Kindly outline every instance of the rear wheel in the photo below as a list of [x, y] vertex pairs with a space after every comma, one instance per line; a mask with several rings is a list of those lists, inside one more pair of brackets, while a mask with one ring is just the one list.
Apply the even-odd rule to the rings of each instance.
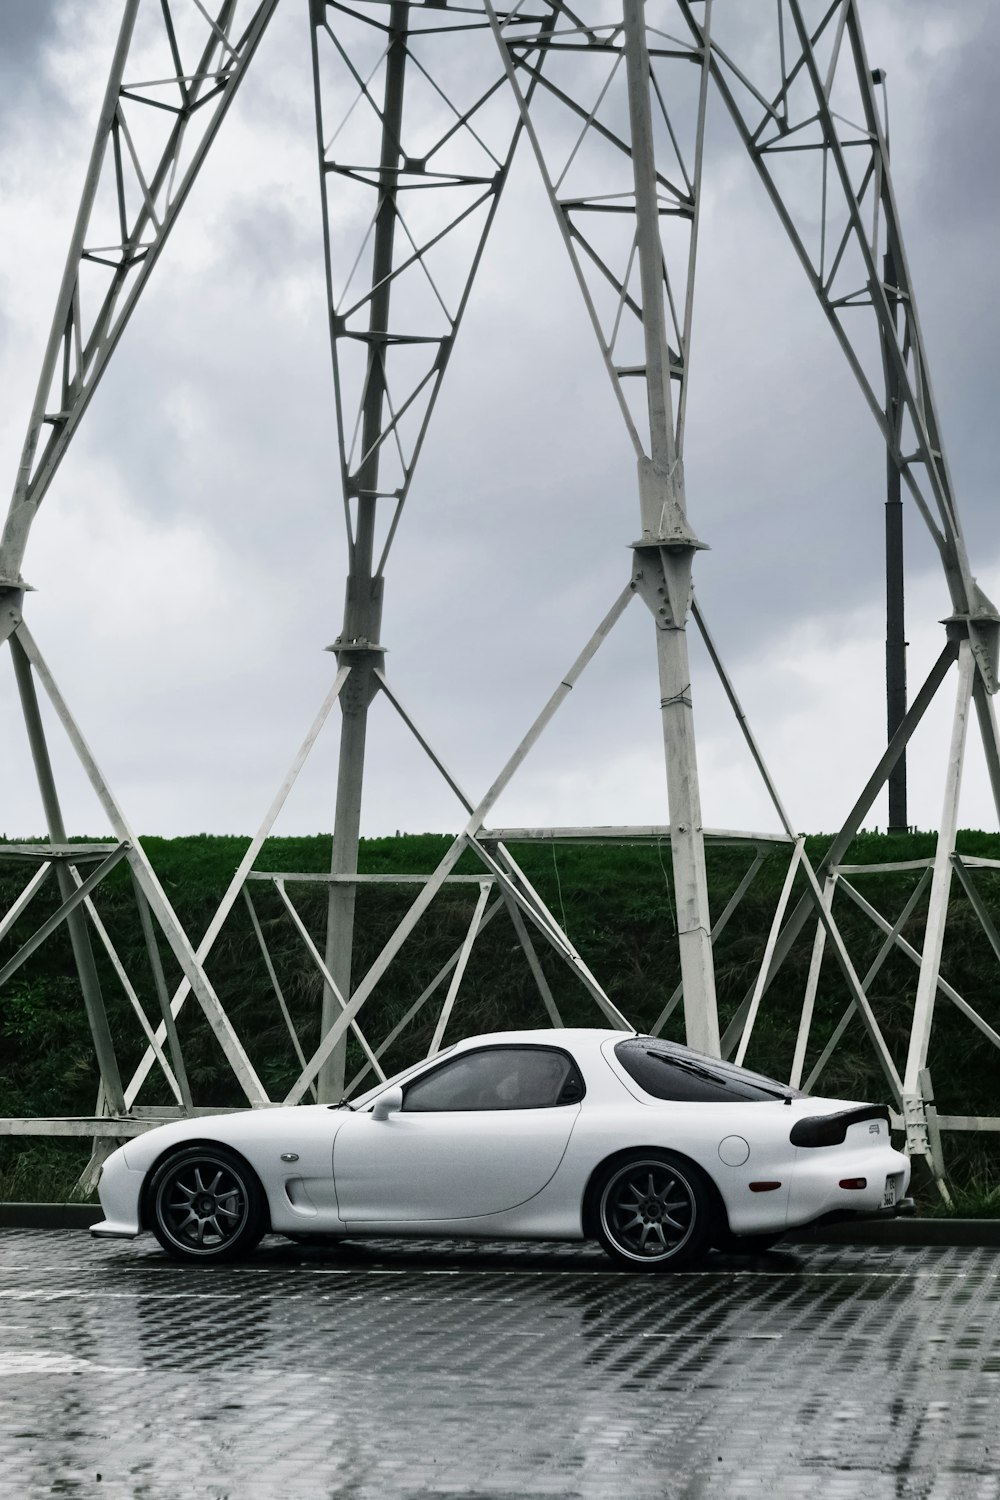
[[617, 1263], [634, 1269], [665, 1270], [691, 1265], [705, 1253], [713, 1239], [714, 1218], [711, 1192], [705, 1177], [695, 1165], [668, 1152], [644, 1151], [614, 1163], [597, 1183], [595, 1195], [597, 1233], [604, 1250]]
[[159, 1165], [150, 1183], [147, 1201], [149, 1226], [162, 1247], [173, 1258], [200, 1263], [232, 1260], [253, 1250], [267, 1229], [266, 1199], [255, 1173], [237, 1155], [223, 1147], [205, 1145], [178, 1150]]

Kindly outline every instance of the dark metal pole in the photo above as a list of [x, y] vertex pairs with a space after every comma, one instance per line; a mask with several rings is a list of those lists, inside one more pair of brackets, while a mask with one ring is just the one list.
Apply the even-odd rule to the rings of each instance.
[[[887, 447], [887, 496], [885, 510], [886, 581], [886, 646], [887, 737], [890, 742], [906, 714], [907, 704], [904, 573], [903, 514], [900, 470], [891, 448]], [[893, 833], [908, 832], [906, 752], [899, 757], [888, 779], [888, 832]], [[895, 361], [886, 360], [887, 381], [886, 416], [890, 431], [897, 435], [899, 430], [899, 385]], [[895, 318], [898, 308], [895, 266], [891, 248], [884, 259], [884, 279]]]

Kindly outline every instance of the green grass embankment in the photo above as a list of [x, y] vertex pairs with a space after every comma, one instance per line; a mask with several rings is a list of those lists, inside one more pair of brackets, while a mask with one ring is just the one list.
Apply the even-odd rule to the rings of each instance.
[[[651, 1026], [679, 981], [669, 845], [658, 848], [520, 846], [513, 852], [612, 999], [639, 1028]], [[91, 1114], [99, 1080], [65, 926], [6, 985], [0, 998], [0, 1116]], [[206, 963], [207, 971], [272, 1098], [284, 1095], [299, 1070], [244, 903], [239, 901]], [[501, 911], [477, 939], [453, 1020], [451, 1035], [547, 1022], [510, 919]], [[366, 1032], [384, 1036], [462, 942], [478, 892], [475, 886], [451, 886], [437, 898], [364, 1011]], [[930, 1053], [938, 1107], [942, 1113], [1000, 1115], [1000, 1052], [940, 995]], [[149, 838], [143, 842], [188, 934], [197, 941], [207, 926], [248, 841], [241, 838], [201, 836], [170, 840]], [[784, 877], [788, 852], [775, 850], [715, 945], [719, 1006], [723, 1027], [731, 1019], [756, 974]], [[307, 1056], [316, 1045], [322, 983], [284, 909], [269, 885], [253, 882], [251, 889], [283, 991]], [[962, 996], [1000, 1031], [997, 960], [957, 882], [953, 894], [942, 971]], [[747, 1064], [787, 1077], [812, 946], [811, 922], [761, 1005]], [[87, 1157], [85, 1147], [0, 1139], [0, 1198], [65, 1197]], [[97, 908], [154, 1024], [156, 1003], [127, 868], [120, 865], [96, 894]], [[239, 1106], [242, 1096], [195, 1002], [189, 1001], [180, 1019], [181, 1038], [196, 1103]], [[948, 1137], [948, 1164], [966, 1212], [1000, 1213], [1000, 1174], [989, 1137]], [[889, 956], [870, 989], [871, 1003], [898, 1067], [904, 1064], [917, 969], [898, 951]], [[868, 1041], [856, 1016], [814, 1089], [833, 1096], [885, 1098], [887, 1090]], [[358, 892], [355, 976], [364, 974], [417, 892], [415, 887], [368, 886]], [[450, 845], [446, 836], [424, 835], [362, 841], [359, 867], [367, 873], [428, 873]], [[106, 955], [95, 938], [95, 951], [123, 1076], [129, 1078], [143, 1051], [138, 1025]], [[568, 966], [539, 938], [538, 954], [566, 1022], [589, 1024], [601, 1018]], [[256, 864], [262, 869], [323, 872], [328, 868], [330, 837], [271, 839]], [[830, 953], [824, 958], [807, 1069], [812, 1066], [850, 999]], [[934, 851], [933, 835], [863, 835], [854, 841], [847, 860], [857, 864], [928, 858]], [[843, 896], [838, 896], [836, 913], [859, 975], [876, 960], [884, 935]], [[717, 847], [707, 851], [712, 910], [720, 912], [754, 858], [750, 848]], [[920, 876], [907, 872], [855, 878], [862, 893], [893, 922]], [[385, 1061], [389, 1072], [427, 1048], [441, 998], [408, 1027]], [[0, 963], [5, 962], [58, 902], [53, 880], [0, 945]], [[310, 930], [320, 939], [325, 917], [325, 887], [289, 887]], [[28, 867], [0, 862], [0, 911], [24, 888]], [[962, 853], [1000, 859], [1000, 836], [966, 831], [958, 840]], [[976, 872], [986, 905], [1000, 917], [1000, 885], [994, 872]], [[166, 1086], [154, 1072], [138, 1102], [167, 1102]], [[903, 933], [919, 949], [925, 908], [922, 901]], [[806, 843], [815, 864], [830, 840], [820, 834]], [[173, 958], [160, 942], [168, 984], [180, 977]], [[456, 873], [479, 874], [483, 867], [467, 852]], [[682, 1019], [678, 1008], [664, 1032], [680, 1038]], [[362, 1061], [352, 1040], [348, 1076]]]

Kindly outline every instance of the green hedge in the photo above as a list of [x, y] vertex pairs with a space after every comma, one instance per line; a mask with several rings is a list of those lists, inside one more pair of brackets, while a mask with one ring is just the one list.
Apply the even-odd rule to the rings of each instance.
[[[513, 852], [612, 999], [640, 1029], [652, 1025], [679, 980], [669, 847], [556, 847], [532, 843]], [[98, 1078], [65, 925], [0, 991], [0, 1115], [90, 1114], [95, 1106]], [[243, 901], [238, 902], [207, 963], [207, 971], [272, 1097], [281, 1097], [299, 1072]], [[547, 1022], [510, 919], [501, 911], [476, 942], [454, 1017], [452, 1035]], [[435, 901], [364, 1012], [366, 1031], [377, 1038], [397, 1021], [464, 937], [477, 893], [475, 886], [448, 887]], [[244, 838], [205, 836], [142, 841], [192, 940], [200, 939], [248, 842]], [[1000, 1053], [941, 996], [930, 1051], [938, 1106], [943, 1113], [999, 1115]], [[719, 1005], [723, 1027], [743, 999], [758, 967], [784, 876], [788, 850], [776, 848], [715, 946]], [[317, 1042], [321, 982], [282, 905], [268, 885], [250, 885], [283, 989], [307, 1056]], [[957, 881], [954, 886], [942, 971], [963, 997], [1000, 1031], [996, 959]], [[787, 1077], [816, 924], [811, 922], [763, 1003], [747, 1059], [750, 1065]], [[158, 1013], [127, 866], [121, 865], [95, 893], [98, 909], [154, 1024]], [[194, 1000], [187, 1003], [179, 1027], [196, 1103], [240, 1105], [242, 1096]], [[889, 958], [871, 989], [871, 1002], [899, 1068], [903, 1069], [917, 969], [898, 952]], [[368, 887], [358, 890], [355, 975], [365, 972], [416, 893], [416, 887]], [[851, 1097], [885, 1097], [884, 1082], [856, 1016], [816, 1090]], [[451, 842], [431, 834], [362, 841], [359, 864], [364, 873], [428, 873]], [[128, 1077], [143, 1051], [138, 1024], [97, 938], [93, 942], [122, 1071]], [[329, 864], [330, 836], [270, 840], [256, 863], [259, 869], [324, 872]], [[569, 1023], [600, 1023], [597, 1009], [565, 963], [539, 938], [539, 957], [565, 1018]], [[846, 861], [859, 864], [930, 857], [934, 835], [863, 835], [855, 840]], [[810, 1056], [814, 1060], [850, 998], [830, 954], [823, 961]], [[719, 913], [752, 861], [751, 848], [710, 847], [707, 857], [712, 910]], [[835, 908], [856, 968], [863, 975], [882, 945], [882, 934], [841, 895]], [[866, 897], [893, 922], [919, 877], [914, 872], [856, 878]], [[949, 1143], [949, 1154], [981, 1200], [992, 1190], [993, 1168], [989, 1148]], [[59, 902], [52, 879], [0, 945], [2, 964]], [[401, 1066], [426, 1047], [438, 1009], [433, 1000], [386, 1058], [388, 1068]], [[321, 948], [326, 888], [304, 885], [289, 889]], [[1, 860], [0, 909], [5, 911], [27, 880], [27, 863]], [[0, 1148], [0, 1190], [25, 1196], [12, 1174], [16, 1155], [23, 1178], [23, 1141]], [[958, 838], [962, 853], [1000, 859], [1000, 836], [967, 831]], [[993, 871], [975, 874], [983, 897], [1000, 922], [1000, 886]], [[153, 1073], [139, 1102], [168, 1102], [166, 1084]], [[30, 1160], [53, 1163], [57, 1181], [65, 1147], [34, 1148]], [[903, 933], [919, 949], [925, 908], [923, 901]], [[806, 842], [816, 864], [831, 840], [819, 834]], [[168, 984], [180, 977], [177, 965], [161, 941]], [[478, 875], [483, 867], [467, 852], [457, 872]], [[680, 1038], [683, 1018], [678, 1007], [666, 1032]], [[362, 1061], [352, 1041], [349, 1068]]]

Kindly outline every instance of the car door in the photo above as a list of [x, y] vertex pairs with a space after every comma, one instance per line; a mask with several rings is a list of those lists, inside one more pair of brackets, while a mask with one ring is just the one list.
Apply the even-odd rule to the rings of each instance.
[[521, 1045], [488, 1047], [464, 1052], [430, 1068], [404, 1086], [403, 1107], [384, 1120], [362, 1112], [343, 1121], [334, 1145], [334, 1173], [340, 1218], [350, 1225], [458, 1220], [499, 1213], [523, 1203], [541, 1190], [557, 1170], [579, 1113], [585, 1085], [573, 1059], [560, 1048]]

